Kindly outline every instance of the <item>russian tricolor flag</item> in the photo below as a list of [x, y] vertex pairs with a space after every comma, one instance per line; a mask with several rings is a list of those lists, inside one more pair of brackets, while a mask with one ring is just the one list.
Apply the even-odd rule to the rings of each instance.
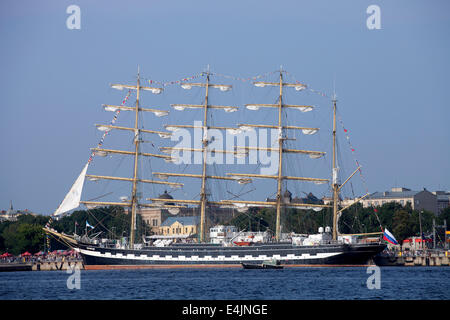
[[387, 228], [384, 230], [383, 239], [394, 245], [398, 245], [398, 243], [394, 236], [387, 230]]

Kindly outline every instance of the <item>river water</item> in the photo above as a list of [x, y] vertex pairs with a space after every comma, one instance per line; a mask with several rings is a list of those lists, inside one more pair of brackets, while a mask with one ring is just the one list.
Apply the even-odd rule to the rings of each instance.
[[236, 268], [214, 269], [120, 270], [82, 270], [78, 273], [70, 274], [64, 271], [8, 272], [0, 273], [0, 300], [93, 300], [110, 300], [114, 299], [127, 300], [260, 300], [352, 300], [356, 299], [371, 300], [375, 299], [398, 300], [450, 300], [450, 267], [381, 267], [378, 272], [361, 267], [337, 268], [319, 268], [287, 268], [280, 270], [247, 270]]

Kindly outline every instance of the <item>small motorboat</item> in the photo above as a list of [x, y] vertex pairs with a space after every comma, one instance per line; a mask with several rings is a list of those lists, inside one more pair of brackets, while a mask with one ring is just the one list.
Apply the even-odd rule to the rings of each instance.
[[245, 269], [283, 269], [283, 267], [278, 260], [272, 259], [274, 260], [264, 261], [263, 263], [259, 264], [245, 263], [241, 263], [242, 267]]

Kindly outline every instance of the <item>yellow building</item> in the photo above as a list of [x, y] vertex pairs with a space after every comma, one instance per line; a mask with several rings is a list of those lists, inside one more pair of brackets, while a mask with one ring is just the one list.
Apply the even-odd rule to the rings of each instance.
[[199, 216], [185, 216], [183, 217], [169, 217], [161, 224], [159, 234], [162, 235], [193, 235], [197, 233], [197, 227], [199, 223]]
[[[188, 208], [190, 207], [171, 209], [152, 208], [148, 208], [140, 207], [137, 212], [141, 217], [143, 222], [145, 222], [150, 229], [153, 234], [161, 234], [161, 225], [163, 221], [174, 214], [178, 214], [181, 216], [192, 216], [196, 214], [195, 211], [198, 208]], [[174, 198], [166, 191], [157, 198], [168, 201], [160, 201], [159, 204], [172, 205], [175, 205], [169, 201]], [[125, 212], [128, 214], [132, 211], [128, 208]]]

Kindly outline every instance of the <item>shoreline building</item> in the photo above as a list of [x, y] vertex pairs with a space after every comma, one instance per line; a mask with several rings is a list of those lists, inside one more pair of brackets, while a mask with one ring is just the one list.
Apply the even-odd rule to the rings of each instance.
[[23, 210], [14, 210], [13, 205], [11, 200], [10, 202], [10, 207], [8, 210], [4, 210], [0, 211], [0, 222], [7, 221], [17, 221], [17, 217], [23, 215], [28, 214], [35, 215], [37, 215], [27, 209]]
[[450, 207], [450, 192], [448, 191], [433, 191], [435, 192], [431, 192], [436, 195], [437, 199], [437, 202], [438, 212], [440, 212], [448, 207]]
[[[178, 208], [165, 209], [156, 207], [154, 208], [140, 208], [137, 213], [141, 216], [142, 220], [150, 227], [153, 234], [156, 235], [162, 235], [161, 228], [167, 219], [174, 217], [191, 217], [200, 215], [200, 210], [198, 207], [182, 206], [178, 205]], [[212, 205], [207, 207], [211, 218], [207, 222], [207, 227], [209, 228], [219, 224], [227, 224], [236, 214], [236, 210], [231, 208], [221, 208], [218, 206]], [[175, 205], [169, 201], [174, 198], [166, 191], [158, 197], [158, 203], [162, 205]], [[130, 213], [127, 209], [126, 213]]]
[[199, 216], [182, 216], [178, 217], [174, 215], [173, 217], [169, 217], [161, 224], [159, 234], [167, 236], [171, 235], [192, 236], [196, 235], [199, 223]]
[[405, 206], [409, 203], [413, 210], [426, 210], [432, 212], [436, 215], [438, 214], [438, 203], [436, 194], [434, 194], [425, 189], [425, 187], [423, 191], [414, 191], [406, 188], [400, 187], [395, 187], [390, 190], [392, 191], [377, 192], [373, 193], [361, 201], [363, 207], [367, 207], [374, 206], [374, 207], [381, 206], [386, 203], [395, 202]]
[[[311, 193], [305, 195], [307, 196], [303, 198], [301, 197], [292, 197], [292, 193], [288, 190], [286, 190], [283, 195], [282, 198], [282, 202], [285, 204], [294, 203], [315, 204], [324, 204], [323, 200], [318, 198]], [[276, 202], [276, 199], [267, 198], [266, 201], [269, 202]]]

